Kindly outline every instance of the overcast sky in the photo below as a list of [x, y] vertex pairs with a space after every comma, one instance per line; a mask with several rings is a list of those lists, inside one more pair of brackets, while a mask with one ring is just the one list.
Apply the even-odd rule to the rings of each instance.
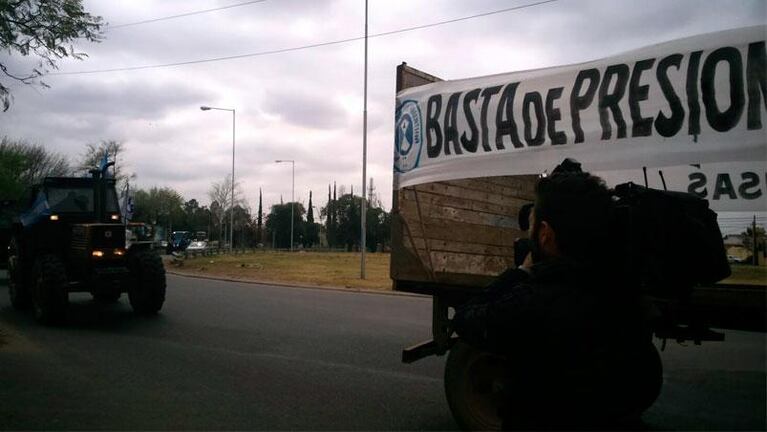
[[[334, 182], [360, 193], [362, 161], [363, 41], [352, 42], [270, 55], [189, 65], [118, 72], [47, 76], [48, 89], [11, 85], [15, 100], [8, 113], [0, 113], [0, 134], [41, 144], [77, 159], [86, 144], [105, 139], [122, 141], [127, 149], [125, 160], [140, 187], [169, 186], [207, 206], [210, 183], [224, 178], [231, 170], [231, 113], [220, 111], [200, 111], [201, 104], [237, 109], [236, 175], [254, 212], [258, 206], [258, 189], [263, 187], [265, 212], [272, 203], [290, 199], [290, 166], [274, 164], [275, 158], [296, 160], [296, 200], [306, 203], [311, 188], [316, 206], [325, 206], [328, 184]], [[531, 7], [428, 28], [374, 38], [369, 41], [368, 176], [374, 178], [377, 192], [387, 209], [391, 206], [395, 68], [401, 62], [448, 80], [593, 60], [620, 52], [681, 37], [767, 23], [767, 1], [561, 0]], [[62, 62], [60, 72], [77, 72], [181, 62], [275, 50], [357, 37], [364, 35], [364, 0], [268, 0], [258, 3], [164, 21], [107, 29], [103, 43], [78, 45], [90, 57], [84, 61]], [[370, 35], [469, 16], [537, 2], [513, 0], [437, 1], [369, 0], [369, 27]], [[114, 26], [241, 3], [245, 0], [85, 0], [85, 8]], [[1, 61], [21, 70], [27, 62], [0, 52]]]

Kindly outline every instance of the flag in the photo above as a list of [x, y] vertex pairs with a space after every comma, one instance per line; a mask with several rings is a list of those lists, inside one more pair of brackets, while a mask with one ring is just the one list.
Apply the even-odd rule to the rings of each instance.
[[121, 205], [121, 211], [124, 223], [126, 224], [132, 219], [134, 210], [134, 204], [133, 199], [130, 195], [129, 183], [126, 182], [126, 187], [123, 193], [123, 197]]
[[108, 151], [105, 151], [104, 155], [99, 165], [99, 169], [101, 173], [104, 178], [111, 177], [107, 169], [108, 165]]
[[20, 216], [20, 220], [23, 226], [27, 226], [32, 225], [46, 218], [51, 215], [51, 210], [48, 203], [47, 198], [44, 192], [40, 191], [37, 196], [37, 197], [30, 210], [23, 212]]

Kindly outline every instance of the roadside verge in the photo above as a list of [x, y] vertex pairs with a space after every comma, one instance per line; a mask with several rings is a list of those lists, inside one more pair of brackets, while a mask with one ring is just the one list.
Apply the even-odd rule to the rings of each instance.
[[343, 287], [319, 285], [311, 285], [269, 281], [230, 277], [225, 276], [209, 275], [180, 271], [172, 266], [165, 265], [166, 273], [178, 276], [200, 279], [261, 285], [303, 289], [320, 290], [325, 290], [350, 293], [357, 293], [396, 296], [427, 298], [430, 297], [419, 294], [387, 290], [389, 291], [349, 287]]

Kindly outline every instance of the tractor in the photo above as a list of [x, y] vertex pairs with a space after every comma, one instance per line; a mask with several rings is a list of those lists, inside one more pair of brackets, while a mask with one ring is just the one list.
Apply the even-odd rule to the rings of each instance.
[[36, 320], [46, 324], [58, 324], [66, 319], [69, 292], [91, 292], [95, 301], [102, 303], [115, 303], [126, 291], [134, 312], [143, 315], [155, 315], [164, 305], [166, 287], [165, 272], [161, 258], [152, 248], [152, 241], [143, 241], [141, 234], [152, 230], [143, 224], [123, 223], [115, 187], [115, 179], [108, 176], [108, 168], [112, 162], [90, 171], [90, 177], [48, 177], [31, 189], [27, 208], [14, 223], [8, 248], [8, 281], [10, 299], [13, 307], [20, 310], [32, 306]]

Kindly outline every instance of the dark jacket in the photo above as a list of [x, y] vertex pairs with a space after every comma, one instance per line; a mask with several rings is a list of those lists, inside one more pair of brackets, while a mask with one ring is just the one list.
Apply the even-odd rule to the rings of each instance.
[[504, 273], [480, 295], [456, 310], [452, 326], [463, 340], [473, 346], [505, 356], [509, 371], [508, 386], [514, 390], [508, 394], [509, 404], [531, 413], [543, 408], [539, 415], [551, 417], [550, 411], [591, 416], [623, 411], [631, 392], [640, 383], [632, 382], [636, 369], [643, 366], [637, 363], [638, 353], [648, 345], [650, 338], [642, 320], [643, 313], [639, 296], [618, 284], [611, 283], [611, 278], [603, 273], [563, 258], [534, 265], [529, 274], [521, 270], [510, 270]]

